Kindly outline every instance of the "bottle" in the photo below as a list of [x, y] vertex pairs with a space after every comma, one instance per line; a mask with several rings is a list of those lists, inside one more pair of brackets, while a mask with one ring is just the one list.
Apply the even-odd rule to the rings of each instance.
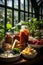
[[23, 42], [24, 44], [28, 42], [29, 31], [27, 27], [28, 26], [23, 25], [21, 28], [20, 33], [20, 41], [21, 45]]

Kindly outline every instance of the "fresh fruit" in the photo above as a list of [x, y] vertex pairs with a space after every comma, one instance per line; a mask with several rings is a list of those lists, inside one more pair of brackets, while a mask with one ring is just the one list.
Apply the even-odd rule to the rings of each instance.
[[31, 44], [42, 45], [43, 45], [43, 40], [41, 39], [36, 39], [38, 40], [32, 40], [28, 42]]

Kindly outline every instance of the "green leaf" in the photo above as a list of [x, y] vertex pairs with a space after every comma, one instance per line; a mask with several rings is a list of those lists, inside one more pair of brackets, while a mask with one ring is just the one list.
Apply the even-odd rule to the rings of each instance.
[[11, 29], [12, 28], [12, 24], [8, 23], [6, 25], [7, 29]]

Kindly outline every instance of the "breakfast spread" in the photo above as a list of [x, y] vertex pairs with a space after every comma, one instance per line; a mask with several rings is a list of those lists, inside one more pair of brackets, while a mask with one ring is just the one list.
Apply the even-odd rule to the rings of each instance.
[[[8, 34], [5, 36], [5, 40], [4, 43], [2, 44], [2, 48], [3, 48], [4, 52], [6, 51], [9, 51], [12, 50], [14, 54], [15, 55], [16, 52], [16, 56], [17, 54], [22, 54], [23, 56], [27, 58], [34, 58], [37, 55], [37, 51], [33, 47], [30, 46], [34, 44], [34, 45], [43, 45], [43, 40], [40, 39], [37, 39], [30, 36], [30, 33], [29, 30], [27, 28], [24, 28], [20, 30], [20, 33], [19, 34], [14, 34], [13, 37], [10, 34]], [[4, 57], [5, 56], [7, 57], [6, 55], [7, 55], [7, 53], [3, 53], [1, 54], [1, 57]], [[13, 57], [12, 51], [11, 53], [8, 53], [8, 57], [11, 57], [12, 56]], [[28, 47], [29, 44], [32, 44]], [[10, 56], [9, 55], [10, 55]]]

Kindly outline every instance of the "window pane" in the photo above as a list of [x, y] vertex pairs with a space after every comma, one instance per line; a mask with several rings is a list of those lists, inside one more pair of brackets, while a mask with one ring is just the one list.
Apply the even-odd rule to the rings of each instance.
[[25, 0], [25, 11], [28, 11], [28, 0]]
[[5, 9], [0, 7], [0, 40], [3, 39], [4, 35], [4, 29], [5, 17]]
[[24, 20], [24, 12], [20, 12], [20, 20]]
[[18, 23], [18, 11], [14, 11], [14, 25]]
[[29, 12], [31, 12], [31, 7], [32, 9], [31, 5], [32, 7], [31, 2], [30, 0], [29, 1]]
[[34, 8], [33, 9], [33, 13], [35, 13]]
[[36, 0], [36, 2], [40, 1], [41, 0]]
[[8, 9], [7, 10], [7, 23], [10, 22], [8, 23], [12, 24], [12, 10]]
[[18, 10], [18, 0], [14, 0], [14, 8], [17, 8]]
[[5, 4], [5, 0], [0, 0], [0, 4], [4, 5]]
[[[42, 16], [43, 14], [43, 3], [42, 5]], [[42, 19], [43, 19], [43, 18], [42, 17]]]
[[35, 17], [35, 15], [33, 14], [34, 19]]
[[41, 16], [39, 18], [41, 21]]
[[32, 14], [29, 14], [30, 19], [32, 16]]
[[24, 10], [24, 0], [20, 0], [20, 6], [21, 10]]
[[28, 21], [28, 13], [25, 13], [25, 20]]
[[12, 7], [12, 0], [7, 0], [7, 6]]
[[41, 8], [40, 6], [39, 12], [40, 16], [42, 14], [43, 16], [43, 7]]

